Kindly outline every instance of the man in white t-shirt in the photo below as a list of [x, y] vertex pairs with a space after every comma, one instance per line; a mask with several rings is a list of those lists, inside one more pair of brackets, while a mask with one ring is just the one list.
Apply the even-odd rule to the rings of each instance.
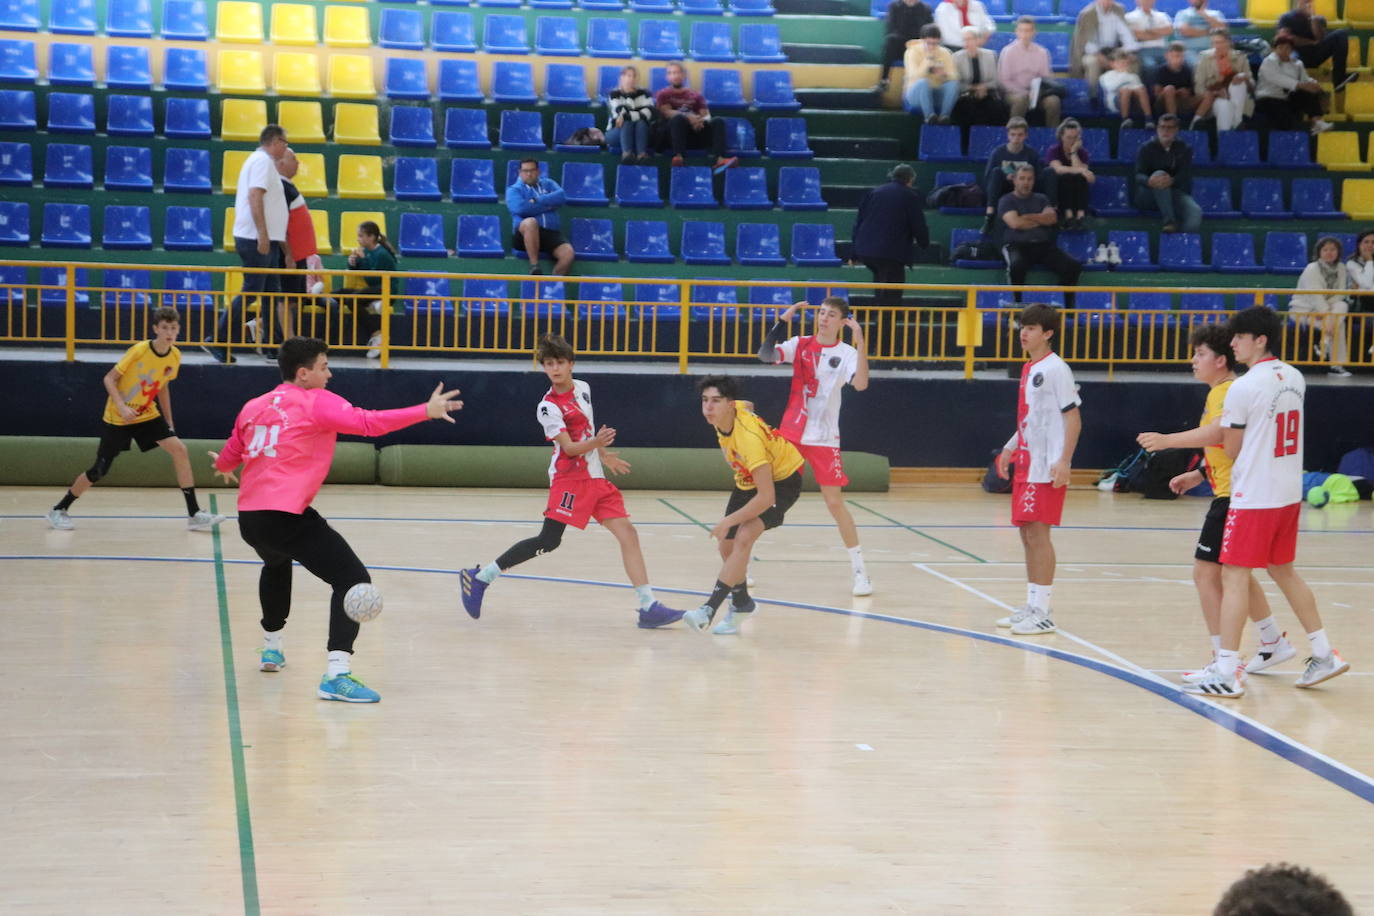
[[1124, 18], [1138, 42], [1137, 53], [1142, 72], [1148, 77], [1156, 69], [1163, 64], [1167, 41], [1173, 35], [1173, 21], [1168, 15], [1155, 9], [1155, 0], [1136, 0], [1136, 8], [1126, 13]]
[[1184, 692], [1229, 698], [1243, 696], [1246, 670], [1239, 656], [1239, 643], [1248, 611], [1254, 569], [1266, 568], [1299, 619], [1311, 642], [1312, 654], [1295, 686], [1307, 689], [1346, 672], [1350, 666], [1330, 645], [1311, 589], [1293, 567], [1302, 497], [1305, 380], [1300, 372], [1269, 353], [1270, 342], [1280, 342], [1284, 320], [1271, 308], [1256, 306], [1235, 315], [1230, 324], [1235, 358], [1249, 367], [1245, 375], [1235, 381], [1226, 394], [1221, 421], [1224, 452], [1233, 459], [1230, 506], [1224, 528], [1220, 558], [1222, 563], [1221, 649], [1204, 677], [1183, 686]]
[[[288, 151], [286, 131], [278, 125], [268, 125], [261, 131], [259, 147], [243, 162], [236, 189], [233, 233], [236, 251], [244, 268], [274, 268], [282, 266], [281, 252], [287, 238], [288, 208], [282, 183], [276, 164]], [[241, 293], [220, 316], [214, 337], [205, 339], [203, 349], [219, 361], [227, 363], [232, 360], [226, 348], [209, 346], [213, 342], [229, 342], [232, 316], [238, 315], [242, 324], [245, 296], [262, 299], [264, 327], [270, 327], [269, 314], [279, 306], [280, 280], [277, 274], [244, 273]]]
[[1050, 347], [1060, 325], [1060, 314], [1053, 306], [1038, 304], [1025, 307], [1019, 317], [1019, 340], [1029, 360], [1023, 368], [1018, 394], [1017, 429], [996, 458], [997, 473], [1006, 480], [1009, 462], [1015, 465], [1012, 495], [1012, 524], [1018, 528], [1025, 553], [1028, 580], [1026, 604], [996, 623], [1018, 636], [1044, 635], [1055, 631], [1050, 600], [1056, 564], [1050, 529], [1061, 522], [1065, 493], [1069, 482], [1071, 461], [1081, 430], [1080, 401], [1070, 368]]
[[[872, 595], [873, 588], [864, 564], [856, 526], [844, 502], [841, 488], [849, 483], [843, 469], [840, 449], [839, 416], [843, 386], [850, 383], [859, 392], [867, 388], [869, 375], [862, 328], [850, 315], [849, 303], [843, 297], [831, 296], [823, 300], [816, 312], [813, 336], [787, 336], [791, 319], [807, 303], [799, 301], [784, 311], [768, 334], [758, 356], [766, 363], [793, 363], [792, 383], [788, 404], [777, 432], [796, 446], [815, 474], [827, 507], [835, 521], [851, 560], [854, 596]], [[839, 340], [844, 327], [850, 328], [854, 345]]]

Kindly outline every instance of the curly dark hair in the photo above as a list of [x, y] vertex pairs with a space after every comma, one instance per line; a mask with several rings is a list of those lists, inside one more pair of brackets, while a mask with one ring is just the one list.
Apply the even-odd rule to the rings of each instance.
[[1353, 916], [1354, 911], [1343, 895], [1323, 877], [1304, 867], [1281, 862], [1250, 870], [1227, 890], [1213, 911], [1213, 916]]

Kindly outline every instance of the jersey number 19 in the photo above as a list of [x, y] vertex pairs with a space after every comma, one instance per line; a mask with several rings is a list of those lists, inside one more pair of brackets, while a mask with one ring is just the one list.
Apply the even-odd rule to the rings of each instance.
[[1274, 457], [1279, 458], [1296, 454], [1299, 446], [1300, 411], [1295, 409], [1275, 415], [1276, 429], [1276, 437]]
[[248, 458], [254, 458], [263, 455], [270, 457], [277, 457], [276, 447], [281, 429], [280, 425], [274, 424], [270, 426], [254, 425], [252, 436], [248, 446]]

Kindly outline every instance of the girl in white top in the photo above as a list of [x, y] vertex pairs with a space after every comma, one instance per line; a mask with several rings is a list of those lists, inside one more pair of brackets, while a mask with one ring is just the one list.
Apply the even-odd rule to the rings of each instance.
[[1321, 328], [1321, 358], [1333, 360], [1328, 370], [1331, 375], [1348, 378], [1350, 374], [1343, 364], [1348, 361], [1348, 352], [1345, 315], [1349, 312], [1348, 288], [1349, 282], [1346, 265], [1340, 262], [1342, 247], [1338, 239], [1328, 236], [1318, 240], [1314, 249], [1314, 260], [1305, 267], [1297, 282], [1297, 289], [1318, 291], [1310, 294], [1294, 294], [1290, 301], [1290, 313], [1315, 313], [1313, 317], [1299, 321]]
[[1356, 240], [1354, 255], [1345, 264], [1350, 289], [1356, 291], [1356, 296], [1374, 295], [1374, 230], [1368, 230], [1359, 234]]

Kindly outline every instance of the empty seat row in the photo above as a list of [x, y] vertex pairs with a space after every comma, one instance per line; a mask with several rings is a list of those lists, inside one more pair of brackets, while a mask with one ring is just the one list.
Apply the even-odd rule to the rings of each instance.
[[[146, 306], [151, 303], [146, 291], [153, 289], [151, 271], [131, 268], [105, 268], [99, 284], [91, 284], [91, 269], [80, 267], [75, 270], [75, 303], [85, 307], [91, 304], [90, 290], [105, 289], [102, 299], [104, 306]], [[169, 270], [163, 272], [162, 287], [165, 291], [157, 304], [179, 308], [213, 308], [214, 296], [210, 294], [212, 274], [208, 271]], [[37, 303], [44, 306], [64, 307], [66, 303], [66, 267], [41, 267], [39, 271]], [[28, 283], [28, 269], [23, 266], [0, 267], [0, 303], [22, 303], [26, 297], [22, 286]]]
[[[160, 37], [167, 40], [205, 40], [209, 37], [206, 25], [206, 3], [202, 0], [163, 0]], [[149, 38], [153, 36], [152, 4], [147, 0], [105, 0], [104, 32], [108, 37]], [[47, 30], [56, 34], [95, 35], [97, 28], [97, 5], [94, 0], [49, 0], [48, 7]], [[0, 30], [37, 32], [43, 26], [39, 0], [7, 0], [0, 8]]]
[[[86, 204], [44, 203], [40, 241], [44, 248], [90, 248], [92, 244], [91, 206]], [[153, 247], [150, 207], [144, 206], [111, 205], [104, 208], [101, 247], [114, 250], [147, 250]], [[211, 210], [207, 207], [173, 207], [166, 208], [163, 247], [170, 251], [207, 251], [213, 249]], [[30, 243], [30, 216], [28, 202], [0, 202], [0, 245], [27, 247]]]

